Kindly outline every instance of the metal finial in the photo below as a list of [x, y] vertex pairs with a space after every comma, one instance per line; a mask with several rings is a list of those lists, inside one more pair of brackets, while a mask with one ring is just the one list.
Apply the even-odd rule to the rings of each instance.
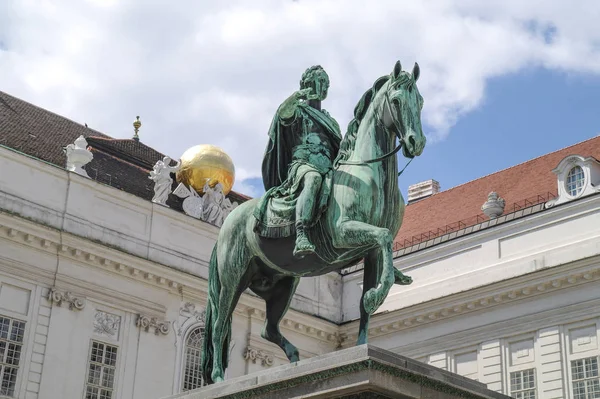
[[134, 130], [134, 134], [133, 139], [137, 141], [139, 141], [138, 131], [142, 125], [141, 121], [139, 116], [136, 116], [136, 120], [133, 123]]

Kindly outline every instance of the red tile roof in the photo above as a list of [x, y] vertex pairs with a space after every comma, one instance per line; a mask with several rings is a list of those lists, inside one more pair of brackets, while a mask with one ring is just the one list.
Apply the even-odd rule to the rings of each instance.
[[457, 230], [488, 220], [481, 212], [481, 207], [486, 200], [489, 193], [493, 190], [506, 201], [505, 214], [538, 203], [547, 201], [557, 195], [557, 177], [552, 171], [562, 159], [570, 155], [591, 156], [600, 160], [600, 135], [582, 142], [483, 177], [441, 192], [419, 201], [407, 205], [402, 226], [395, 240], [394, 249], [397, 250], [434, 238], [438, 235]]

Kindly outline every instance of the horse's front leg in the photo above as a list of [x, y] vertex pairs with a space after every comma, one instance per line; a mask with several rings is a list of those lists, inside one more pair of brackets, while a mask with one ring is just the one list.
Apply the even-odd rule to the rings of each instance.
[[344, 221], [337, 224], [336, 235], [333, 237], [334, 241], [334, 246], [344, 248], [359, 246], [374, 246], [381, 263], [381, 272], [377, 281], [377, 286], [368, 290], [363, 295], [363, 305], [365, 310], [368, 314], [372, 314], [379, 308], [386, 298], [395, 281], [395, 276], [392, 255], [392, 243], [393, 239], [392, 235], [388, 229], [374, 226], [363, 222], [355, 221]]
[[364, 259], [363, 278], [363, 290], [359, 306], [360, 312], [360, 317], [359, 332], [357, 340], [357, 345], [367, 344], [368, 340], [368, 332], [370, 317], [371, 316], [364, 307], [364, 296], [369, 290], [377, 286], [377, 283], [381, 267], [381, 258], [379, 249], [371, 250]]

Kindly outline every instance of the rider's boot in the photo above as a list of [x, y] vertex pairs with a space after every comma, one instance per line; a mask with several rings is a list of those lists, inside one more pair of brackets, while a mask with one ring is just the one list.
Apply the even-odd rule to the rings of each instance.
[[309, 240], [306, 234], [304, 226], [302, 223], [296, 223], [296, 236], [295, 247], [293, 251], [293, 256], [298, 259], [304, 258], [306, 256], [314, 253], [315, 247]]

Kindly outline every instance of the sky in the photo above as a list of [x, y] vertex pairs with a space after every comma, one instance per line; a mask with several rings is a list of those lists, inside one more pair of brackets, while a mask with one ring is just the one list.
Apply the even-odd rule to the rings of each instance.
[[232, 158], [236, 167], [235, 190], [253, 196], [262, 194], [260, 169], [269, 125], [277, 106], [294, 91], [305, 68], [320, 63], [330, 75], [331, 87], [323, 105], [339, 122], [344, 132], [357, 100], [378, 77], [391, 72], [397, 59], [410, 72], [416, 60], [420, 66], [419, 89], [425, 100], [422, 119], [428, 142], [423, 155], [414, 160], [399, 181], [405, 195], [409, 184], [435, 178], [446, 189], [600, 134], [600, 3], [596, 0], [429, 0], [415, 1], [381, 0], [261, 0], [245, 1], [63, 0], [5, 0], [0, 3], [0, 90], [82, 123], [116, 138], [131, 138], [136, 114], [142, 120], [141, 141], [177, 159], [190, 146], [207, 143], [222, 147]]

